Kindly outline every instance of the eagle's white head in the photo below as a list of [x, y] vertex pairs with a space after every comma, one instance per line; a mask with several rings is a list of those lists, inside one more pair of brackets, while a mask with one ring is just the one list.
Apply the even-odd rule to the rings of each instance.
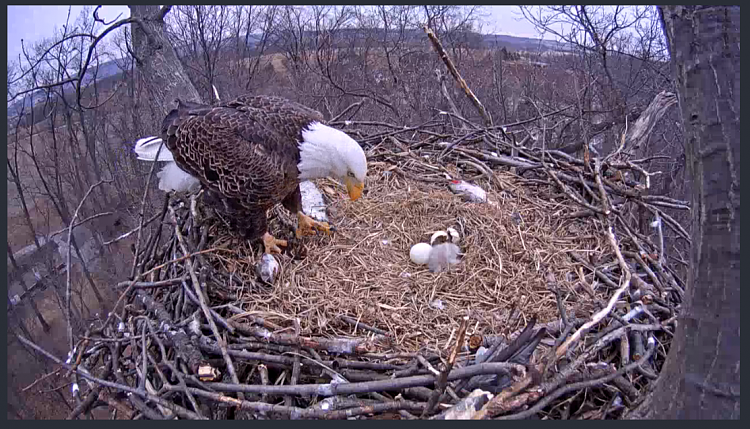
[[298, 167], [300, 173], [299, 180], [307, 180], [326, 177], [330, 177], [338, 180], [345, 185], [351, 199], [356, 200], [361, 196], [364, 186], [364, 181], [367, 171], [367, 160], [363, 150], [359, 144], [345, 133], [316, 121], [307, 126], [302, 132], [302, 141], [299, 145], [300, 151], [300, 160]]

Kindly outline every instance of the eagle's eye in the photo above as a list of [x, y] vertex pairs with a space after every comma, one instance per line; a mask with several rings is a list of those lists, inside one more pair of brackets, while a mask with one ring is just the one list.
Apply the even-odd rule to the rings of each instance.
[[353, 178], [355, 176], [353, 172], [352, 171], [348, 171], [347, 176], [348, 174], [348, 176]]

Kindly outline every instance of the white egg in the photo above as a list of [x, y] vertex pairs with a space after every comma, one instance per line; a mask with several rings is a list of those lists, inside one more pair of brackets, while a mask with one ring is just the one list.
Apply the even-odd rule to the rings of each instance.
[[421, 265], [428, 262], [432, 248], [431, 244], [423, 243], [417, 243], [411, 247], [410, 254], [410, 258], [413, 263]]

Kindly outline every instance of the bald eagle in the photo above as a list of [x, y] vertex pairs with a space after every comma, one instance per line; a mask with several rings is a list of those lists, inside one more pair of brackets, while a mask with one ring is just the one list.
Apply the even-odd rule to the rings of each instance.
[[328, 177], [338, 180], [345, 186], [351, 199], [356, 200], [361, 196], [367, 171], [366, 155], [360, 145], [345, 133], [326, 125], [320, 113], [303, 105], [279, 97], [267, 96], [241, 96], [231, 101], [211, 106], [177, 100], [177, 107], [168, 113], [162, 123], [161, 136], [138, 139], [134, 149], [139, 160], [168, 162], [158, 173], [160, 190], [183, 192], [204, 188], [208, 194], [220, 200], [228, 213], [241, 220], [239, 227], [249, 240], [262, 239], [266, 253], [279, 253], [288, 242], [274, 238], [268, 231], [266, 212], [278, 202], [298, 218], [297, 237], [313, 234], [315, 230], [330, 233], [330, 226], [324, 222], [318, 222], [303, 213], [299, 181]]

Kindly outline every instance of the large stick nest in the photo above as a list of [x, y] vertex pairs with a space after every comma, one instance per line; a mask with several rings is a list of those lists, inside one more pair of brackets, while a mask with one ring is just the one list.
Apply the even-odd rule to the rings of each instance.
[[[687, 233], [663, 209], [687, 209], [685, 202], [643, 195], [642, 186], [621, 173], [643, 169], [623, 157], [587, 163], [556, 151], [523, 150], [511, 158], [508, 141], [489, 128], [456, 135], [437, 133], [426, 128], [352, 133], [367, 148], [370, 168], [364, 198], [349, 202], [338, 185], [327, 180], [316, 182], [328, 201], [328, 215], [337, 232], [293, 241], [285, 254], [275, 256], [281, 268], [272, 285], [260, 281], [256, 272], [262, 247], [239, 238], [224, 223], [220, 213], [202, 203], [202, 195], [172, 196], [165, 201], [161, 225], [144, 227], [137, 254], [136, 277], [122, 284], [122, 302], [104, 322], [95, 323], [78, 344], [76, 361], [90, 372], [109, 365], [110, 386], [103, 388], [99, 379], [82, 386], [92, 403], [105, 392], [131, 389], [129, 399], [105, 398], [126, 417], [235, 418], [415, 418], [523, 418], [541, 414], [550, 418], [614, 418], [635, 405], [663, 363], [684, 284], [661, 253], [663, 234], [642, 235], [629, 213], [638, 206], [656, 216], [657, 225], [687, 240]], [[450, 226], [459, 231], [462, 260], [446, 272], [434, 273], [409, 261], [409, 248]], [[448, 178], [469, 180], [487, 190], [490, 203], [470, 203], [448, 190]], [[271, 213], [271, 232], [278, 238], [291, 238], [296, 219], [277, 206]], [[452, 149], [444, 141], [462, 143]]]

